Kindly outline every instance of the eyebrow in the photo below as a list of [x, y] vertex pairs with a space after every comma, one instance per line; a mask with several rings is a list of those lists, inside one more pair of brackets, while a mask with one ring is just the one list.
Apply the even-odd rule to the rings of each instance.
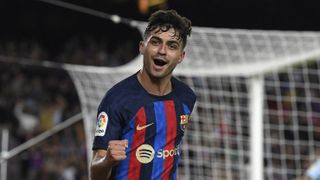
[[[179, 40], [168, 40], [168, 43], [172, 43], [170, 44], [174, 43], [178, 44], [180, 47], [181, 44]], [[162, 41], [162, 39], [156, 36], [150, 36], [148, 39], [147, 43], [152, 39], [156, 39]]]

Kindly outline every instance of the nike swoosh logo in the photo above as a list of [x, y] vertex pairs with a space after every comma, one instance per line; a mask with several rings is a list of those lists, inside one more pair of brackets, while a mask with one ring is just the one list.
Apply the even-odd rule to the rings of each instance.
[[151, 123], [143, 126], [138, 125], [140, 124], [137, 125], [136, 130], [139, 131], [144, 129], [154, 124], [155, 123]]

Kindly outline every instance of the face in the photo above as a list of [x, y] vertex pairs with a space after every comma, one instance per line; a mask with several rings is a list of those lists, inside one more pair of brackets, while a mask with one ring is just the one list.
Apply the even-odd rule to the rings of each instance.
[[170, 77], [173, 71], [177, 64], [181, 63], [184, 57], [185, 53], [183, 49], [183, 46], [181, 38], [179, 39], [178, 33], [175, 34], [175, 30], [172, 28], [165, 32], [159, 31], [156, 29], [152, 31], [146, 41], [140, 42], [140, 46], [139, 48], [140, 52], [143, 56], [143, 70], [146, 71], [150, 78], [162, 79], [166, 77]]

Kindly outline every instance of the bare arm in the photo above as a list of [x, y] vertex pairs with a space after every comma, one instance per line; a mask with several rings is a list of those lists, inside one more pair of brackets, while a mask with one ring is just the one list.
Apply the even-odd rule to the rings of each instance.
[[91, 179], [94, 180], [98, 180], [100, 179], [105, 180], [110, 177], [112, 169], [112, 164], [109, 162], [108, 161], [106, 155], [107, 155], [107, 151], [105, 150], [96, 150], [93, 152], [93, 156], [90, 169], [91, 171]]
[[109, 142], [109, 145], [107, 150], [96, 150], [93, 152], [93, 156], [90, 169], [91, 173], [91, 179], [94, 180], [105, 180], [110, 178], [112, 170], [113, 167], [119, 163], [119, 161], [123, 160], [126, 158], [126, 154], [125, 150], [128, 144], [128, 140], [115, 140]]

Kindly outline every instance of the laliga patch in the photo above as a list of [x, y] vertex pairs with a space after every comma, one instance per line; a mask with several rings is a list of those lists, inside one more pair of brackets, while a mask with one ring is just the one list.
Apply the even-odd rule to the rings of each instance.
[[96, 126], [95, 136], [104, 136], [106, 131], [108, 120], [108, 116], [105, 112], [101, 112], [98, 117], [98, 120]]
[[180, 115], [180, 127], [182, 131], [183, 129], [183, 132], [186, 128], [188, 123], [189, 117], [189, 115], [187, 114], [182, 114], [184, 115]]

